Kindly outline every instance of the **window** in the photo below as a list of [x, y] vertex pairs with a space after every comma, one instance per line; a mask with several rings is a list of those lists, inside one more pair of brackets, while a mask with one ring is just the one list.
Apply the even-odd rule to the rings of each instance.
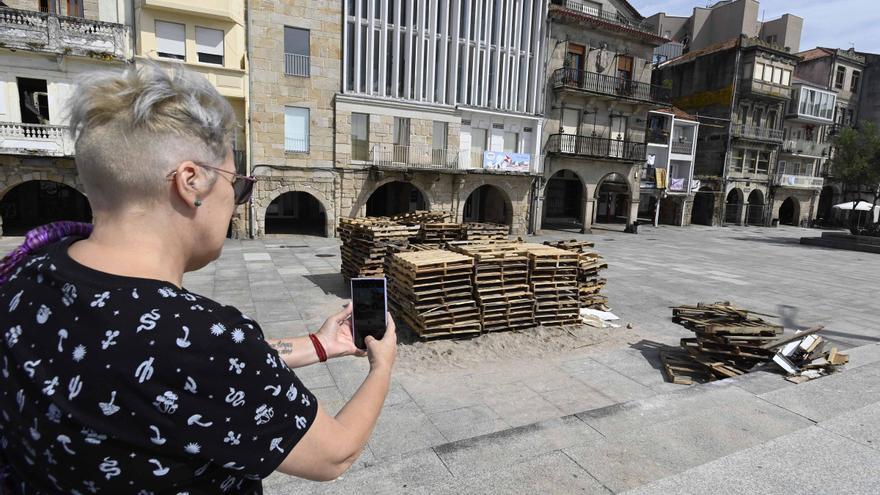
[[773, 67], [768, 65], [764, 65], [763, 81], [768, 82], [772, 82], [772, 79]]
[[773, 68], [772, 78], [772, 82], [775, 84], [781, 84], [782, 80], [782, 69], [777, 67]]
[[764, 174], [768, 173], [769, 169], [770, 156], [770, 152], [762, 151], [757, 152], [757, 163], [756, 172], [760, 174]]
[[39, 5], [39, 10], [42, 12], [54, 13], [55, 14], [76, 17], [84, 17], [83, 6], [83, 0], [40, 0]]
[[481, 168], [483, 163], [483, 154], [486, 149], [487, 139], [487, 131], [484, 129], [471, 129], [471, 144], [470, 148], [471, 152], [471, 166], [474, 167]]
[[779, 160], [778, 163], [777, 169], [779, 174], [786, 174], [786, 170], [787, 166], [786, 165], [786, 161], [782, 160]]
[[292, 152], [309, 152], [309, 108], [292, 107], [286, 106], [284, 110], [285, 151]]
[[223, 65], [224, 57], [224, 42], [223, 44], [224, 32], [221, 30], [213, 29], [196, 26], [196, 42], [197, 54], [199, 62]]
[[369, 115], [361, 113], [351, 113], [351, 130], [352, 152], [352, 160], [358, 160], [365, 161], [369, 159]]
[[835, 84], [835, 89], [843, 89], [846, 76], [846, 67], [838, 67], [836, 71]]
[[508, 152], [518, 152], [519, 134], [514, 132], [503, 132], [503, 151]]
[[[293, 27], [285, 26], [284, 31], [284, 44], [285, 74], [290, 75], [308, 77], [310, 74], [310, 32], [307, 30]], [[350, 39], [354, 38], [355, 34], [351, 35]], [[366, 43], [362, 43], [362, 50]], [[349, 73], [353, 73], [352, 68]]]
[[731, 172], [741, 173], [743, 170], [744, 158], [744, 154], [743, 150], [739, 149], [734, 149], [731, 156]]
[[433, 149], [440, 149], [444, 150], [447, 148], [448, 126], [447, 122], [443, 122], [433, 121], [433, 128], [432, 143]]
[[631, 80], [633, 72], [634, 60], [632, 56], [628, 56], [618, 55], [618, 64], [617, 77], [627, 80]]
[[853, 71], [851, 79], [850, 90], [853, 93], [857, 93], [859, 89], [860, 76], [860, 72], [858, 71]]
[[782, 85], [786, 86], [790, 85], [791, 74], [791, 70], [783, 70], [782, 75]]
[[755, 171], [756, 168], [757, 152], [753, 150], [746, 150], [744, 153], [744, 160], [743, 171], [747, 173], [751, 173]]
[[400, 163], [408, 163], [410, 136], [410, 119], [406, 118], [394, 117], [393, 126], [393, 161]]
[[33, 124], [49, 124], [49, 104], [47, 88], [47, 81], [42, 79], [20, 78], [16, 78], [17, 88], [18, 86], [19, 109], [22, 123]]
[[755, 64], [754, 75], [754, 79], [756, 80], [760, 80], [763, 78], [764, 64], [758, 63]]
[[583, 45], [573, 43], [569, 43], [565, 63], [567, 67], [579, 73], [585, 69], [586, 60], [585, 49]]
[[185, 60], [185, 25], [183, 24], [169, 22], [156, 20], [155, 25], [157, 53], [159, 57]]

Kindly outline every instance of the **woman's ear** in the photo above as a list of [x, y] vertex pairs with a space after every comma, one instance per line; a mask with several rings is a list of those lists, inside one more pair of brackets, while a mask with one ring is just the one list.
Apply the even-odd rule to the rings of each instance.
[[176, 192], [182, 201], [187, 205], [193, 207], [198, 207], [201, 203], [201, 199], [207, 191], [203, 190], [204, 183], [202, 179], [200, 167], [191, 161], [185, 161], [180, 164], [172, 178], [174, 182]]

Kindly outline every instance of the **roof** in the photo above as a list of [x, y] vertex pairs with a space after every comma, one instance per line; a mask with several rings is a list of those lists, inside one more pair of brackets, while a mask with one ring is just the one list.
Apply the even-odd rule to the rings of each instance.
[[817, 59], [822, 58], [833, 55], [833, 51], [820, 47], [798, 53], [797, 55], [801, 57], [803, 62]]
[[667, 67], [679, 65], [703, 56], [736, 48], [739, 38], [738, 36], [716, 44], [697, 50], [685, 53], [680, 56], [662, 63], [659, 67]]
[[652, 111], [667, 113], [674, 115], [677, 119], [693, 121], [694, 122], [699, 122], [697, 117], [686, 112], [674, 106], [664, 106], [652, 109]]

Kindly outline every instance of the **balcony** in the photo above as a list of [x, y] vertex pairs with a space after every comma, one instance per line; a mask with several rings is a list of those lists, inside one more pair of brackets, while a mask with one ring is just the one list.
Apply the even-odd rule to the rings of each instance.
[[6, 154], [46, 156], [73, 156], [73, 143], [67, 126], [33, 124], [0, 122], [0, 153]]
[[777, 142], [782, 142], [783, 138], [783, 131], [779, 130], [754, 126], [749, 126], [741, 124], [736, 124], [732, 126], [731, 131], [733, 136], [739, 138], [764, 141]]
[[821, 143], [795, 139], [784, 140], [782, 151], [790, 154], [818, 158], [822, 158], [827, 157], [830, 150], [830, 143]]
[[310, 58], [308, 55], [304, 55], [291, 53], [285, 53], [285, 75], [306, 77], [310, 77]]
[[371, 154], [371, 161], [376, 166], [388, 168], [437, 170], [457, 170], [467, 168], [461, 163], [459, 150], [434, 148], [430, 146], [410, 146], [387, 144], [378, 144], [373, 146]]
[[748, 94], [759, 97], [768, 97], [774, 99], [780, 99], [789, 100], [791, 97], [792, 91], [791, 87], [770, 83], [762, 80], [748, 79], [741, 79], [739, 88], [742, 93]]
[[693, 141], [673, 141], [671, 147], [672, 153], [676, 154], [687, 155], [693, 155]]
[[576, 13], [588, 18], [626, 28], [633, 30], [655, 35], [655, 27], [645, 22], [640, 22], [629, 19], [615, 12], [605, 12], [593, 2], [585, 2], [577, 0], [551, 0], [553, 5]]
[[642, 143], [589, 136], [582, 136], [566, 134], [554, 134], [549, 137], [547, 143], [547, 152], [554, 154], [626, 161], [643, 161], [646, 157], [646, 145]]
[[791, 188], [814, 189], [821, 189], [824, 185], [824, 178], [820, 177], [805, 176], [786, 174], [778, 174], [774, 176], [774, 185]]
[[32, 51], [113, 60], [126, 60], [130, 58], [128, 41], [129, 37], [129, 27], [124, 25], [75, 17], [60, 16], [48, 13], [6, 8], [0, 8], [0, 45], [7, 49]]
[[562, 89], [580, 91], [617, 98], [661, 104], [671, 104], [671, 93], [668, 88], [617, 77], [569, 68], [561, 68], [554, 71], [552, 78], [553, 89]]
[[647, 142], [650, 144], [654, 144], [668, 146], [670, 137], [669, 131], [664, 129], [648, 129], [646, 134]]

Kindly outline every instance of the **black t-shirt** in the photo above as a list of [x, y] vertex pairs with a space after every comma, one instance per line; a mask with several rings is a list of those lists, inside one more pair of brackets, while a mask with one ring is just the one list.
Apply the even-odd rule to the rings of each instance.
[[261, 479], [273, 472], [310, 427], [317, 412], [317, 401], [266, 341], [258, 324], [239, 311], [161, 281], [112, 275], [81, 266], [66, 254], [74, 238], [67, 238], [24, 260], [11, 280], [0, 288], [0, 464], [6, 464], [7, 483], [16, 493], [78, 493], [149, 494], [262, 493]]

